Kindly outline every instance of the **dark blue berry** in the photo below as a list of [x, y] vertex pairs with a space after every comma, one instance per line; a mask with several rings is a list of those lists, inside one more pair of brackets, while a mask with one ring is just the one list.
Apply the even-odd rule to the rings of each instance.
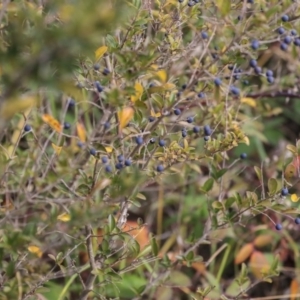
[[183, 0], [178, 0], [179, 3], [183, 3], [185, 1]]
[[63, 126], [65, 130], [71, 129], [69, 128], [71, 127], [70, 123], [66, 122], [64, 122], [64, 126]]
[[240, 90], [236, 87], [232, 86], [230, 87], [230, 91], [233, 95], [237, 95], [236, 96], [240, 94]]
[[254, 68], [254, 70], [257, 75], [261, 74], [262, 70], [261, 67], [257, 66]]
[[199, 133], [200, 131], [200, 127], [198, 126], [194, 126], [193, 129], [194, 134], [195, 133]]
[[232, 71], [234, 67], [233, 65], [228, 65], [228, 69]]
[[249, 81], [248, 80], [244, 80], [243, 83], [245, 85], [249, 85]]
[[273, 71], [271, 70], [267, 70], [266, 73], [267, 78], [268, 77], [272, 77], [273, 75]]
[[148, 121], [150, 122], [154, 122], [155, 121], [155, 117], [151, 116], [149, 116]]
[[250, 67], [255, 68], [257, 65], [257, 61], [255, 59], [251, 59], [250, 62]]
[[279, 231], [282, 230], [282, 228], [283, 228], [281, 224], [276, 224], [275, 228], [277, 228], [275, 229]]
[[101, 93], [103, 91], [103, 87], [101, 85], [99, 81], [96, 81], [94, 84], [98, 92]]
[[110, 128], [110, 122], [105, 122], [104, 125], [104, 129], [107, 130]]
[[201, 34], [202, 39], [208, 39], [208, 35], [206, 31], [202, 31]]
[[156, 169], [158, 173], [159, 172], [163, 172], [164, 168], [164, 166], [162, 165], [158, 165]]
[[105, 167], [105, 171], [108, 173], [111, 173], [112, 171], [112, 167], [110, 165], [106, 165]]
[[181, 90], [185, 90], [187, 88], [187, 84], [183, 84], [181, 88], [183, 89]]
[[69, 109], [74, 107], [76, 103], [74, 99], [70, 98], [68, 100], [68, 107]]
[[282, 21], [284, 22], [288, 22], [289, 20], [289, 16], [287, 15], [283, 15], [281, 18]]
[[151, 144], [153, 144], [157, 141], [156, 140], [155, 138], [151, 138], [150, 141]]
[[100, 69], [100, 64], [96, 63], [97, 64], [94, 64], [93, 68], [95, 69], [93, 70], [97, 70], [96, 71]]
[[132, 163], [131, 159], [126, 159], [125, 162], [125, 166], [131, 166]]
[[241, 21], [242, 19], [243, 18], [239, 15], [237, 18], [238, 21]]
[[77, 144], [78, 147], [81, 148], [83, 147], [84, 143], [80, 141], [78, 141]]
[[123, 168], [123, 164], [119, 162], [120, 163], [118, 163], [115, 165], [116, 169], [121, 170]]
[[93, 148], [91, 148], [90, 151], [90, 155], [95, 156], [96, 154], [96, 150]]
[[195, 2], [193, 1], [189, 1], [188, 4], [189, 7], [191, 7], [195, 5]]
[[281, 195], [283, 196], [287, 196], [289, 193], [288, 189], [287, 188], [283, 188], [281, 191]]
[[246, 159], [247, 158], [247, 154], [246, 153], [242, 153], [240, 156], [241, 159]]
[[122, 163], [124, 161], [124, 157], [121, 153], [119, 156], [118, 154], [117, 160], [118, 158], [118, 162]]
[[204, 128], [204, 135], [206, 136], [210, 136], [212, 133], [212, 131], [209, 125], [205, 125]]
[[284, 33], [285, 31], [286, 30], [282, 27], [279, 27], [277, 30], [277, 31], [280, 35]]
[[300, 46], [300, 38], [296, 38], [294, 41], [294, 45], [296, 46]]
[[300, 218], [298, 217], [297, 218], [296, 217], [294, 221], [298, 226], [300, 223]]
[[138, 135], [135, 139], [135, 140], [137, 144], [138, 145], [142, 145], [143, 143], [143, 137], [139, 136]]
[[159, 140], [159, 143], [158, 141], [159, 146], [164, 147], [166, 144], [165, 140]]
[[204, 141], [207, 141], [205, 142], [209, 141], [210, 137], [211, 136], [204, 136]]
[[283, 41], [284, 43], [289, 44], [292, 42], [292, 37], [290, 36], [286, 36]]
[[193, 123], [194, 119], [192, 116], [187, 117], [187, 121], [186, 119], [187, 123]]
[[220, 86], [222, 83], [221, 79], [220, 78], [216, 78], [214, 79], [214, 83], [216, 86]]
[[105, 77], [106, 76], [110, 73], [110, 70], [106, 68], [105, 68], [102, 73]]
[[274, 83], [275, 80], [273, 76], [269, 76], [268, 75], [267, 80], [270, 84]]
[[28, 124], [27, 123], [24, 127], [24, 131], [27, 132], [31, 131], [31, 126]]
[[149, 86], [149, 88], [151, 88], [157, 85], [154, 83], [150, 83]]
[[175, 108], [174, 110], [174, 114], [177, 115], [177, 116], [181, 114], [181, 110], [179, 108]]
[[198, 93], [198, 95], [199, 98], [204, 98], [205, 96], [206, 95], [202, 92]]
[[296, 36], [297, 35], [297, 31], [294, 29], [291, 30], [291, 35]]
[[106, 164], [108, 161], [109, 160], [107, 156], [103, 156], [101, 159], [102, 163]]
[[254, 0], [247, 0], [247, 3], [249, 3], [253, 4], [254, 2]]
[[285, 43], [281, 43], [280, 45], [280, 49], [284, 51], [286, 51], [288, 49], [288, 45]]
[[258, 49], [260, 45], [258, 40], [253, 40], [251, 43], [251, 47], [253, 50], [257, 50]]
[[188, 131], [184, 130], [182, 132], [182, 136], [184, 139], [187, 135], [187, 132]]

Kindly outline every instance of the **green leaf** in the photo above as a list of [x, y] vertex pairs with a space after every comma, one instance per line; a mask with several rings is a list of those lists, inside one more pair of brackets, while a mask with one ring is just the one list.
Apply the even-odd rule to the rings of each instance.
[[268, 185], [269, 195], [271, 196], [275, 194], [276, 194], [278, 186], [277, 180], [274, 178], [270, 178], [268, 181]]
[[223, 208], [223, 204], [219, 201], [215, 201], [212, 203], [212, 207], [218, 210], [222, 210]]
[[230, 11], [231, 5], [231, 0], [217, 0], [217, 5], [222, 16], [226, 16]]
[[214, 180], [213, 178], [209, 178], [204, 184], [202, 188], [203, 191], [207, 192], [209, 191], [213, 188]]
[[257, 176], [260, 181], [261, 181], [262, 177], [261, 169], [259, 167], [255, 166], [254, 165], [254, 169]]
[[111, 214], [110, 214], [108, 218], [109, 233], [110, 232], [111, 232], [115, 229], [116, 225], [114, 216]]
[[153, 255], [156, 256], [158, 255], [158, 245], [156, 239], [153, 237], [152, 236], [151, 243], [151, 247]]

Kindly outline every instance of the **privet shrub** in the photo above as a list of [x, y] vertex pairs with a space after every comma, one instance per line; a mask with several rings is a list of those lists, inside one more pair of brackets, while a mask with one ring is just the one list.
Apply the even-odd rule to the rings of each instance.
[[298, 181], [300, 144], [297, 140], [299, 127], [299, 54], [300, 38], [298, 34], [300, 8], [298, 1], [185, 1], [170, 0], [162, 1], [95, 1], [45, 1], [5, 0], [0, 6], [1, 50], [0, 104], [1, 188], [0, 299], [247, 299], [251, 297], [273, 296], [278, 300], [283, 293], [298, 294], [297, 267], [299, 228], [297, 185]]

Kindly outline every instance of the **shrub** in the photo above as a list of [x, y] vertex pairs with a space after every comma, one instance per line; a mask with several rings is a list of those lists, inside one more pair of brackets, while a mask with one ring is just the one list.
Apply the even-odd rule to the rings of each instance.
[[[1, 38], [0, 118], [1, 168], [1, 227], [0, 264], [2, 269], [0, 294], [3, 299], [28, 299], [40, 295], [48, 299], [107, 299], [119, 297], [125, 299], [187, 297], [195, 299], [242, 299], [243, 294], [265, 296], [262, 282], [271, 282], [292, 261], [293, 268], [300, 247], [295, 243], [299, 220], [297, 185], [300, 144], [292, 142], [272, 155], [280, 142], [297, 139], [290, 127], [298, 128], [299, 97], [298, 20], [292, 5], [297, 8], [300, 4], [246, 1], [150, 1], [50, 1], [44, 4], [19, 0], [2, 2], [0, 10]], [[275, 249], [286, 253], [277, 256]], [[287, 285], [294, 286], [298, 282], [294, 280]]]

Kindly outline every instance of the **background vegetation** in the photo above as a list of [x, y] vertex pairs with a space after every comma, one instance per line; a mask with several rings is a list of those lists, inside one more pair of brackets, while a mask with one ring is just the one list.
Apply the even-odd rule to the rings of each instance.
[[299, 163], [300, 145], [298, 141], [300, 105], [299, 81], [300, 5], [299, 1], [159, 0], [106, 1], [102, 0], [51, 0], [47, 1], [3, 0], [0, 6], [0, 198], [0, 299], [233, 299], [296, 299], [300, 297], [299, 276]]

